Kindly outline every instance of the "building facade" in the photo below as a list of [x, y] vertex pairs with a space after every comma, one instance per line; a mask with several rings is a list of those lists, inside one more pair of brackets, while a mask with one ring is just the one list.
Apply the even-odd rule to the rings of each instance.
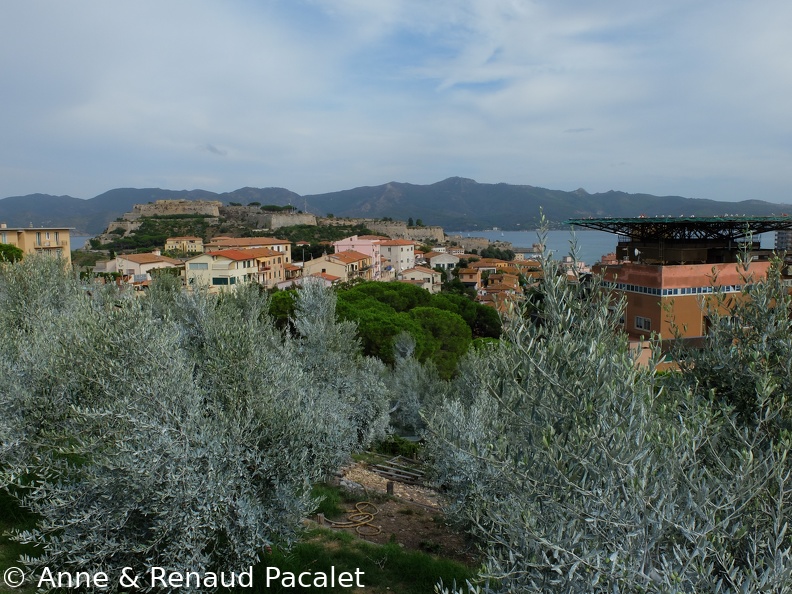
[[268, 248], [283, 253], [286, 265], [292, 263], [291, 246], [291, 241], [283, 239], [262, 237], [250, 238], [216, 237], [204, 245], [204, 251], [209, 252], [233, 249], [239, 250], [263, 248]]
[[355, 235], [336, 242], [332, 244], [336, 253], [347, 251], [353, 251], [370, 256], [372, 269], [371, 276], [371, 280], [382, 280], [382, 258], [380, 244], [382, 240], [380, 238], [362, 237]]
[[54, 227], [28, 228], [10, 228], [4, 223], [0, 223], [0, 243], [12, 245], [22, 250], [23, 254], [44, 254], [63, 258], [67, 264], [71, 264], [71, 253], [70, 234], [71, 228]]
[[593, 272], [601, 274], [615, 301], [623, 301], [625, 307], [622, 321], [625, 330], [632, 339], [642, 340], [656, 333], [662, 340], [674, 338], [696, 339], [709, 334], [709, 313], [726, 314], [736, 301], [743, 298], [742, 291], [744, 284], [763, 281], [771, 267], [772, 250], [763, 250], [753, 237], [770, 231], [792, 229], [792, 217], [665, 217], [647, 218], [642, 217], [621, 219], [575, 219], [567, 223], [608, 232], [619, 236], [616, 252], [607, 258], [607, 266], [601, 263], [593, 267]]
[[415, 243], [407, 240], [395, 239], [397, 240], [384, 240], [380, 242], [380, 248], [382, 256], [391, 262], [389, 265], [397, 275], [404, 270], [415, 267]]
[[200, 237], [186, 236], [181, 237], [175, 237], [167, 238], [164, 248], [165, 252], [176, 251], [183, 252], [189, 254], [203, 253], [204, 249], [203, 241]]

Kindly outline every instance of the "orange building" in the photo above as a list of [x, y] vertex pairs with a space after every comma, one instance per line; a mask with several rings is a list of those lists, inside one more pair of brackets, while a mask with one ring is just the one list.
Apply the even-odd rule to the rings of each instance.
[[616, 296], [625, 300], [624, 327], [631, 338], [647, 338], [654, 332], [664, 339], [674, 337], [674, 327], [678, 328], [682, 336], [692, 338], [707, 335], [707, 312], [712, 306], [715, 292], [723, 293], [729, 298], [740, 298], [742, 289], [747, 279], [760, 280], [766, 277], [771, 262], [765, 259], [751, 262], [747, 271], [738, 268], [738, 263], [678, 265], [643, 264], [628, 261], [618, 265], [611, 265], [595, 271], [601, 272], [607, 285], [613, 289]]
[[[714, 305], [715, 293], [726, 295], [723, 306], [728, 307], [732, 300], [742, 298], [743, 285], [765, 279], [771, 264], [772, 250], [763, 250], [751, 237], [765, 232], [792, 228], [792, 217], [669, 217], [643, 218], [629, 219], [576, 219], [567, 222], [573, 225], [615, 233], [619, 236], [617, 250], [607, 260], [593, 267], [593, 272], [602, 274], [605, 285], [612, 289], [615, 298], [624, 299], [625, 307], [623, 322], [625, 331], [634, 339], [648, 338], [654, 332], [662, 339], [674, 338], [675, 330], [684, 338], [698, 338], [708, 334], [708, 313]], [[738, 261], [741, 251], [747, 255], [747, 269]]]

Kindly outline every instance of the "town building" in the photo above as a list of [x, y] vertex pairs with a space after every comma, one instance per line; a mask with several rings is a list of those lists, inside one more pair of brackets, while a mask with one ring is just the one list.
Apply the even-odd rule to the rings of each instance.
[[457, 255], [443, 252], [432, 251], [424, 255], [424, 258], [429, 268], [442, 270], [450, 274], [453, 269], [458, 266], [460, 259]]
[[[124, 282], [137, 285], [148, 282], [152, 280], [151, 271], [165, 268], [171, 268], [176, 269], [181, 268], [185, 265], [179, 260], [161, 255], [158, 250], [151, 253], [118, 255], [115, 260], [115, 271], [121, 274], [121, 278]], [[97, 272], [113, 272], [105, 266], [105, 269], [94, 270]]]
[[393, 240], [383, 240], [379, 243], [382, 256], [388, 259], [393, 270], [396, 275], [403, 271], [415, 267], [415, 242], [401, 239], [395, 239]]
[[[772, 251], [761, 249], [759, 242], [752, 240], [752, 236], [776, 230], [792, 229], [792, 218], [788, 217], [660, 217], [654, 218], [602, 219], [573, 219], [569, 224], [618, 234], [618, 245], [614, 257], [609, 257], [607, 266], [595, 265], [594, 272], [602, 273], [604, 281], [616, 299], [623, 299], [626, 306], [623, 319], [624, 329], [632, 339], [641, 340], [655, 333], [662, 339], [672, 339], [677, 331], [682, 338], [694, 339], [708, 334], [708, 311], [715, 306], [716, 293], [726, 295], [726, 306], [732, 299], [741, 299], [744, 285], [764, 279], [771, 264]], [[741, 252], [745, 258], [744, 264], [738, 262]]]
[[775, 250], [780, 253], [784, 252], [792, 255], [792, 230], [780, 230], [775, 232]]
[[442, 286], [441, 272], [425, 267], [418, 266], [410, 269], [404, 270], [398, 275], [398, 279], [404, 282], [408, 282], [427, 290], [431, 293], [440, 293]]
[[476, 268], [464, 268], [459, 270], [459, 280], [466, 286], [477, 290], [481, 287], [482, 279], [482, 274], [480, 269]]
[[303, 285], [308, 282], [316, 282], [321, 283], [324, 287], [328, 288], [342, 281], [340, 277], [324, 273], [319, 273], [308, 276], [301, 276], [290, 280], [286, 280], [277, 284], [277, 288], [281, 290], [286, 290], [295, 288]]
[[265, 286], [271, 287], [284, 280], [285, 254], [266, 247], [260, 248], [218, 250], [202, 254], [189, 259], [186, 263], [185, 277], [188, 288], [196, 289], [201, 288], [207, 289], [212, 293], [230, 290], [244, 283], [255, 282]]
[[383, 240], [378, 237], [367, 236], [363, 237], [355, 235], [332, 243], [335, 253], [347, 251], [354, 251], [368, 256], [371, 260], [372, 265], [371, 276], [371, 280], [382, 280], [382, 257], [380, 245]]
[[44, 254], [63, 258], [66, 263], [70, 265], [71, 261], [70, 232], [73, 228], [57, 227], [22, 228], [14, 227], [9, 227], [4, 223], [0, 223], [0, 243], [12, 245], [20, 249], [25, 254]]
[[372, 265], [370, 256], [353, 250], [348, 250], [340, 253], [328, 254], [303, 263], [303, 276], [305, 277], [317, 274], [325, 274], [338, 277], [343, 281], [349, 281], [354, 279], [371, 280]]
[[538, 243], [534, 243], [531, 248], [517, 247], [512, 248], [512, 252], [515, 254], [514, 259], [515, 261], [532, 260], [539, 260], [543, 253], [543, 246]]
[[216, 237], [204, 245], [204, 251], [209, 252], [232, 249], [242, 250], [249, 249], [268, 248], [283, 253], [285, 260], [285, 264], [292, 263], [291, 244], [289, 240], [283, 239], [262, 237], [246, 238]]
[[192, 236], [184, 236], [180, 237], [173, 237], [167, 238], [164, 248], [164, 252], [181, 252], [189, 254], [203, 253], [204, 249], [203, 241], [201, 238]]

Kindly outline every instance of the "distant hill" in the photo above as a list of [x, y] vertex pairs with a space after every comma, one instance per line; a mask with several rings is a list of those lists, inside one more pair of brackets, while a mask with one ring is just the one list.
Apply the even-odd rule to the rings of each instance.
[[470, 179], [454, 177], [433, 184], [423, 185], [396, 182], [329, 193], [302, 196], [283, 188], [244, 188], [221, 194], [198, 189], [177, 191], [152, 188], [143, 189], [125, 188], [111, 190], [86, 201], [72, 197], [37, 194], [0, 199], [0, 220], [11, 226], [68, 226], [89, 234], [101, 233], [110, 221], [131, 210], [134, 204], [165, 199], [218, 200], [226, 204], [231, 202], [285, 205], [290, 204], [318, 215], [332, 214], [337, 217], [392, 218], [397, 220], [420, 219], [427, 225], [439, 225], [449, 230], [468, 230], [489, 228], [518, 229], [534, 228], [539, 220], [540, 208], [551, 222], [560, 223], [569, 218], [612, 216], [616, 217], [665, 215], [706, 216], [729, 214], [762, 215], [792, 213], [792, 205], [753, 200], [729, 202], [611, 191], [591, 194], [582, 189], [570, 192], [524, 185], [498, 184], [482, 184]]

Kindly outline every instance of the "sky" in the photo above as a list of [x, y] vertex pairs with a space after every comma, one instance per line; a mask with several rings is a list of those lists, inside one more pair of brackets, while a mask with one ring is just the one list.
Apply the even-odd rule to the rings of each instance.
[[229, 191], [243, 187], [285, 187], [303, 196], [395, 181], [427, 185], [455, 175], [486, 183], [523, 184], [563, 190], [622, 191], [726, 200], [758, 199], [788, 203], [792, 171], [792, 4], [786, 0], [667, 0], [660, 2], [641, 0], [305, 0], [140, 0], [134, 2], [27, 0], [0, 4], [0, 197], [41, 193], [89, 198], [118, 186]]

